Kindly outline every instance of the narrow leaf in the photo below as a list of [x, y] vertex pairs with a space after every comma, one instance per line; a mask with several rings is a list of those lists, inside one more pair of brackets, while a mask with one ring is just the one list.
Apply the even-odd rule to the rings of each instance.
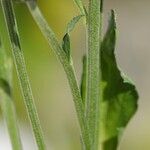
[[78, 22], [83, 16], [84, 15], [81, 15], [74, 17], [68, 24], [66, 29], [66, 33], [63, 38], [62, 44], [62, 48], [65, 52], [65, 53], [67, 56], [69, 62], [71, 63], [71, 50], [70, 39], [70, 35], [69, 35], [71, 31], [75, 28], [75, 26]]
[[116, 62], [115, 53], [114, 55], [116, 40], [116, 27], [115, 16], [114, 11], [112, 11], [107, 32], [104, 38], [101, 49], [101, 61], [102, 77], [101, 81], [102, 89], [102, 95], [100, 107], [101, 112], [100, 125], [100, 146], [103, 147], [103, 150], [116, 150], [119, 143], [119, 140], [123, 132], [129, 121], [135, 113], [137, 109], [137, 104], [138, 94], [135, 87], [132, 82], [129, 81], [123, 74], [119, 69]]
[[78, 22], [84, 15], [80, 15], [75, 17], [68, 23], [67, 27], [67, 31], [65, 32], [69, 33], [73, 30], [75, 26]]

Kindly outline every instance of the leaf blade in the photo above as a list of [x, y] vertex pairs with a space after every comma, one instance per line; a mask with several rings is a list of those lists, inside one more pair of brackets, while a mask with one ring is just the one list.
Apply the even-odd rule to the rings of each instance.
[[101, 119], [100, 130], [102, 131], [101, 136], [100, 142], [103, 147], [104, 150], [116, 150], [119, 143], [119, 140], [125, 128], [129, 121], [135, 113], [137, 109], [137, 104], [138, 94], [135, 87], [123, 74], [119, 69], [116, 60], [114, 52], [115, 52], [116, 36], [116, 29], [115, 14], [113, 10], [111, 12], [111, 20], [110, 18], [108, 29], [106, 33], [102, 44], [101, 51], [101, 59], [102, 75], [101, 84], [103, 85], [102, 90], [102, 96], [101, 94], [102, 99], [100, 107], [101, 107]]
[[80, 15], [75, 17], [67, 24], [66, 32], [63, 38], [62, 43], [62, 48], [64, 51], [67, 57], [69, 62], [71, 63], [72, 59], [71, 61], [71, 47], [70, 36], [70, 32], [74, 30], [72, 29], [74, 29], [76, 25], [83, 16], [84, 15]]

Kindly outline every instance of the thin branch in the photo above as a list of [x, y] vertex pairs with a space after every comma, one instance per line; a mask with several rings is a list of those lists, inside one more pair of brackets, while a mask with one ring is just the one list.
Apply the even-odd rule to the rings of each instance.
[[34, 134], [38, 147], [39, 150], [45, 150], [45, 145], [43, 137], [42, 129], [41, 128], [40, 123], [36, 109], [36, 107], [34, 101], [30, 84], [27, 73], [26, 68], [23, 52], [20, 43], [19, 36], [17, 24], [15, 19], [15, 15], [14, 13], [12, 0], [1, 0], [1, 2], [5, 19], [7, 26], [10, 39], [15, 63], [18, 77], [19, 79], [22, 92], [29, 117], [30, 121], [31, 121], [32, 127]]
[[84, 114], [84, 107], [82, 101], [82, 100], [77, 82], [73, 66], [68, 60], [68, 58], [66, 54], [60, 45], [54, 33], [44, 18], [37, 5], [35, 1], [26, 1], [26, 3], [32, 16], [39, 27], [44, 36], [47, 40], [49, 44], [52, 48], [57, 57], [61, 63], [66, 73], [69, 83], [73, 97], [78, 118], [81, 130], [82, 138], [86, 150], [90, 150], [90, 141], [89, 137], [88, 130], [85, 119]]
[[99, 68], [100, 64], [100, 58], [99, 54], [100, 46], [100, 0], [89, 0], [89, 9], [88, 28], [88, 54], [87, 61], [88, 65], [87, 70], [87, 98], [86, 102], [87, 102], [86, 114], [87, 122], [89, 126], [90, 132], [90, 137], [92, 140], [91, 144], [92, 146], [92, 150], [97, 150], [98, 145], [99, 127], [99, 114], [100, 90], [100, 72]]
[[12, 86], [11, 80], [12, 76], [11, 67], [11, 61], [9, 61], [7, 57], [1, 42], [0, 40], [0, 104], [4, 118], [6, 122], [12, 146], [12, 149], [15, 150], [22, 150], [21, 138], [20, 137], [18, 126], [17, 122], [15, 109], [13, 99], [12, 101], [11, 90], [11, 84]]

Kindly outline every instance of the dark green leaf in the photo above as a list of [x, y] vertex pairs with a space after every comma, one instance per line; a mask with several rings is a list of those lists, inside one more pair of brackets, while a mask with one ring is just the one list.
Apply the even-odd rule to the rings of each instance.
[[81, 87], [80, 85], [81, 94], [83, 102], [84, 106], [85, 104], [86, 90], [86, 85], [87, 71], [87, 60], [86, 56], [83, 56], [83, 70], [81, 80]]
[[63, 40], [62, 47], [66, 54], [68, 58], [68, 61], [70, 61], [71, 54], [70, 53], [71, 50], [70, 45], [70, 37], [68, 33], [67, 32], [63, 38]]
[[103, 91], [102, 89], [101, 99], [101, 103], [100, 107], [101, 107], [100, 131], [100, 143], [102, 147], [103, 145], [103, 150], [116, 150], [119, 142], [119, 139], [124, 129], [127, 125], [129, 121], [135, 113], [137, 109], [137, 104], [138, 94], [135, 87], [124, 75], [119, 69], [116, 62], [115, 53], [114, 55], [116, 40], [116, 27], [115, 16], [114, 11], [112, 11], [107, 32], [102, 43], [101, 52], [101, 59], [102, 79], [101, 84]]

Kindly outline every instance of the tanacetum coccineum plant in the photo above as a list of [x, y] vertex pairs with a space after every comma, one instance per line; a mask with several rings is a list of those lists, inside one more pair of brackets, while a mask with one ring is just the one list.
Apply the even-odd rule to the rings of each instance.
[[[136, 111], [138, 95], [135, 87], [131, 82], [119, 69], [115, 57], [116, 31], [116, 23], [114, 10], [111, 11], [108, 28], [104, 36], [102, 34], [102, 26], [103, 0], [89, 0], [88, 11], [81, 0], [73, 0], [78, 7], [80, 12], [81, 13], [76, 16], [68, 23], [65, 34], [62, 40], [62, 44], [59, 43], [55, 34], [45, 19], [38, 6], [36, 0], [26, 0], [24, 2], [27, 6], [33, 18], [57, 57], [64, 69], [70, 86], [80, 127], [82, 143], [82, 149], [87, 150], [117, 150], [122, 133], [129, 121]], [[46, 148], [40, 124], [36, 110], [28, 76], [26, 69], [23, 52], [21, 46], [19, 34], [12, 0], [1, 0], [1, 2], [10, 40], [12, 51], [20, 85], [31, 124], [37, 145], [39, 150], [45, 150]], [[83, 58], [83, 71], [81, 80], [81, 84], [79, 87], [76, 77], [76, 75], [73, 64], [73, 60], [71, 56], [71, 47], [70, 40], [71, 32], [74, 28], [77, 22], [83, 18], [83, 23], [87, 32], [87, 52]], [[19, 136], [18, 139], [18, 144], [15, 145], [14, 150], [21, 149], [19, 142]]]

